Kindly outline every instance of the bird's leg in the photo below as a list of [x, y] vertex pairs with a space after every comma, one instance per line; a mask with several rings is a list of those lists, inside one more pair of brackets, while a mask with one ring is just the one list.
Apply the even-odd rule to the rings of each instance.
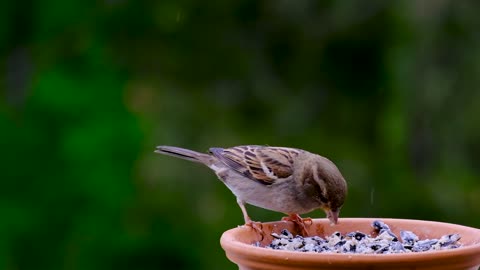
[[264, 228], [263, 227], [261, 223], [252, 221], [250, 217], [249, 217], [245, 206], [243, 201], [237, 198], [237, 202], [243, 214], [245, 222], [245, 225], [250, 227], [253, 229], [262, 236], [262, 240], [264, 235], [262, 228]]
[[304, 219], [300, 217], [300, 215], [293, 213], [294, 214], [289, 214], [289, 216], [285, 217], [282, 218], [283, 221], [290, 221], [294, 223], [299, 227], [301, 232], [303, 236], [307, 236], [309, 235], [306, 227], [308, 222], [308, 225], [311, 225], [313, 222], [311, 218], [306, 218]]

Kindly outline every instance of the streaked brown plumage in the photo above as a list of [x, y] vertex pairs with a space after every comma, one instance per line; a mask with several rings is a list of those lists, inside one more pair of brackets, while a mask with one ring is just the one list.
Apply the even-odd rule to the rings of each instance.
[[347, 191], [347, 184], [337, 167], [327, 158], [300, 149], [281, 147], [247, 145], [228, 148], [210, 148], [210, 154], [205, 154], [186, 149], [169, 146], [158, 146], [156, 152], [204, 164], [213, 170], [222, 181], [234, 194], [243, 213], [246, 224], [253, 224], [245, 209], [245, 203], [271, 210], [288, 214], [294, 221], [298, 221], [298, 214], [304, 214], [320, 208], [324, 210], [333, 225], [337, 222], [338, 214], [344, 202]]

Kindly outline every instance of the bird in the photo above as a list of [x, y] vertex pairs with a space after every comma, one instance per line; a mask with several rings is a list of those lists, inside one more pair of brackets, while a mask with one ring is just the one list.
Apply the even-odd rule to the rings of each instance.
[[253, 205], [258, 207], [288, 215], [282, 220], [289, 220], [300, 226], [303, 234], [307, 234], [306, 223], [309, 218], [302, 219], [299, 214], [305, 214], [317, 209], [322, 209], [332, 225], [337, 224], [340, 210], [344, 203], [347, 193], [347, 182], [335, 164], [325, 157], [297, 148], [250, 145], [244, 145], [227, 148], [210, 148], [208, 153], [202, 153], [179, 147], [162, 145], [156, 147], [155, 153], [167, 155], [203, 164], [213, 170], [217, 176], [231, 191], [236, 197], [244, 218], [245, 224], [262, 233], [261, 227], [251, 219], [247, 212], [245, 204]]

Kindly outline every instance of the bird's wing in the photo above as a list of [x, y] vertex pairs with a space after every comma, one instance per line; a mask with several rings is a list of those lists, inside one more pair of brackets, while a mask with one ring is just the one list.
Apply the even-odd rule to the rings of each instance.
[[277, 180], [287, 178], [293, 174], [293, 166], [294, 158], [302, 151], [298, 149], [279, 147], [255, 146], [239, 146], [225, 149], [219, 148], [211, 148], [210, 152], [221, 161], [230, 168], [250, 179], [266, 185], [271, 185]]

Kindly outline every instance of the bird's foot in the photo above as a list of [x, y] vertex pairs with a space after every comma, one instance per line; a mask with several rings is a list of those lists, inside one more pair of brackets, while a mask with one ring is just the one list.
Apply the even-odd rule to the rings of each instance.
[[260, 241], [262, 241], [264, 237], [263, 226], [261, 222], [255, 222], [250, 220], [245, 223], [245, 226], [250, 227], [259, 235], [260, 235]]
[[313, 224], [313, 220], [310, 218], [302, 218], [297, 214], [289, 214], [289, 216], [285, 217], [282, 218], [282, 221], [290, 221], [294, 223], [300, 229], [302, 236], [308, 236], [309, 234], [307, 230], [307, 226], [309, 226]]

